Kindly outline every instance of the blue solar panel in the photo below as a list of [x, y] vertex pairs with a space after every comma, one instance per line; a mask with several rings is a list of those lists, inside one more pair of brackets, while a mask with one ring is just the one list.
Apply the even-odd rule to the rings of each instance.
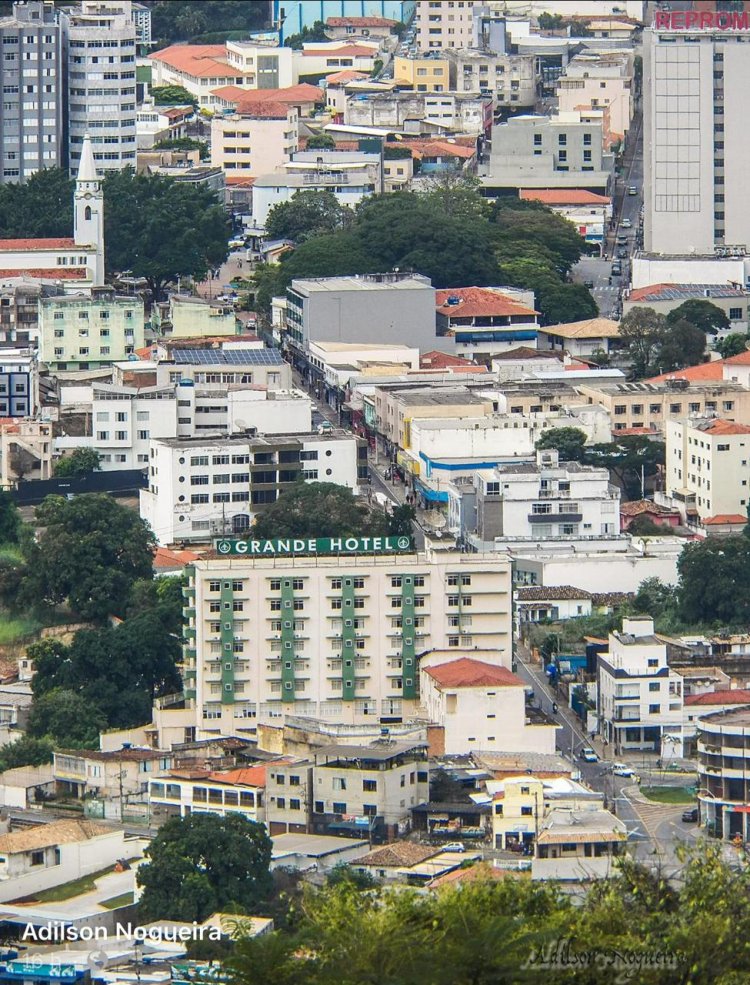
[[270, 366], [283, 364], [284, 360], [278, 351], [273, 349], [250, 349], [230, 350], [204, 349], [182, 349], [176, 348], [172, 351], [175, 364], [226, 365], [238, 365], [242, 366], [255, 365], [261, 365]]

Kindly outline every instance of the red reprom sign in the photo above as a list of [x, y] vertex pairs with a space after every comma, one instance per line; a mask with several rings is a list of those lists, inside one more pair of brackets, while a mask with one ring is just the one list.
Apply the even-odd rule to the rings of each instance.
[[750, 30], [750, 12], [722, 11], [689, 11], [657, 11], [654, 20], [654, 29], [680, 30], [714, 30], [743, 31]]

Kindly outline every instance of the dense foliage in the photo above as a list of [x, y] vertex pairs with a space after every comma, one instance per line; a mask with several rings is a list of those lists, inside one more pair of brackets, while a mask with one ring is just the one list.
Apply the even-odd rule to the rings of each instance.
[[733, 868], [722, 858], [720, 845], [701, 845], [685, 860], [678, 889], [656, 873], [625, 860], [616, 875], [574, 895], [555, 886], [512, 876], [496, 880], [487, 876], [434, 891], [374, 889], [342, 878], [320, 890], [309, 889], [295, 910], [296, 920], [288, 930], [240, 941], [229, 963], [230, 985], [415, 985], [495, 985], [529, 983], [600, 985], [604, 981], [659, 985], [736, 985], [750, 974], [750, 949], [745, 945], [750, 928], [750, 870]]
[[225, 817], [209, 813], [195, 813], [183, 818], [172, 818], [163, 825], [144, 853], [149, 861], [138, 868], [137, 880], [143, 891], [139, 906], [139, 918], [144, 923], [153, 920], [203, 921], [214, 912], [247, 913], [260, 912], [272, 889], [270, 870], [272, 844], [264, 825], [249, 821], [243, 815], [231, 814]]
[[[730, 323], [724, 311], [709, 301], [702, 299], [693, 299], [680, 305], [665, 316], [648, 307], [636, 306], [625, 315], [620, 324], [620, 336], [626, 347], [631, 364], [631, 374], [635, 380], [653, 375], [671, 372], [704, 362], [708, 337], [728, 328]], [[728, 354], [743, 351], [744, 345], [738, 347], [737, 336], [728, 336], [735, 340], [726, 346]], [[717, 343], [716, 348], [722, 353], [723, 343]]]
[[307, 483], [301, 481], [280, 495], [276, 502], [268, 506], [257, 519], [253, 528], [253, 534], [258, 538], [319, 537], [349, 537], [382, 535], [388, 532], [385, 526], [385, 517], [381, 514], [370, 513], [366, 507], [358, 502], [351, 490], [338, 484], [321, 482]]
[[82, 477], [100, 470], [100, 453], [94, 448], [81, 448], [74, 449], [68, 454], [58, 460], [55, 465], [54, 474], [58, 477]]
[[264, 29], [268, 24], [269, 4], [259, 3], [255, 0], [159, 0], [152, 6], [152, 37], [156, 41], [173, 43], [188, 41], [208, 31], [217, 32], [241, 31], [248, 33]]

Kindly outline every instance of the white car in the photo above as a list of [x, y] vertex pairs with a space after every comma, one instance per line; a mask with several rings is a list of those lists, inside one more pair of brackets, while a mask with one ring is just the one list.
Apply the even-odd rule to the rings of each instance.
[[465, 845], [461, 842], [452, 842], [445, 845], [441, 846], [441, 851], [445, 852], [464, 853], [465, 851]]
[[625, 764], [619, 763], [614, 763], [612, 769], [612, 773], [617, 776], [626, 777], [632, 777], [636, 775], [633, 769]]
[[597, 754], [593, 748], [589, 747], [583, 747], [579, 753], [579, 757], [586, 762], [593, 763], [598, 762], [599, 758]]
[[625, 218], [621, 220], [620, 225], [621, 228], [628, 229], [632, 227], [632, 222], [629, 218]]

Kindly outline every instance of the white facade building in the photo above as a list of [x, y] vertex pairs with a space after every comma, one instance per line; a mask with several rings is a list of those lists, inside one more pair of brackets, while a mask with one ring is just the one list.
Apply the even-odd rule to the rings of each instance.
[[132, 17], [132, 0], [117, 0], [105, 3], [100, 0], [82, 0], [80, 6], [61, 11], [60, 19], [67, 61], [68, 91], [68, 160], [71, 171], [78, 171], [85, 134], [91, 135], [95, 165], [99, 174], [136, 165], [136, 80], [135, 76], [136, 30]]
[[746, 518], [749, 497], [750, 467], [750, 426], [713, 417], [666, 422], [666, 493], [676, 504], [695, 509], [701, 519], [733, 516], [741, 522]]
[[663, 756], [682, 757], [683, 700], [682, 677], [668, 666], [666, 643], [654, 635], [653, 620], [649, 617], [631, 617], [623, 620], [622, 632], [610, 633], [608, 651], [598, 655], [597, 668], [600, 729], [605, 739], [612, 745], [615, 756], [627, 751], [652, 750]]
[[264, 437], [178, 438], [151, 440], [150, 449], [149, 488], [141, 491], [140, 514], [150, 525], [159, 543], [163, 545], [184, 541], [209, 541], [213, 536], [246, 531], [258, 513], [298, 480], [331, 482], [356, 490], [366, 470], [366, 447], [363, 440], [347, 432], [335, 431], [328, 434], [283, 434]]
[[[284, 551], [297, 542], [238, 542], [236, 546], [259, 544], [261, 556], [223, 556], [201, 559], [188, 569], [186, 647], [186, 698], [194, 709], [197, 736], [232, 735], [266, 721], [283, 724], [285, 715], [311, 716], [332, 723], [351, 724], [399, 722], [419, 712], [418, 654], [438, 650], [444, 662], [480, 650], [486, 662], [509, 669], [512, 661], [511, 590], [510, 567], [506, 558], [445, 551], [414, 553], [407, 537], [399, 548], [397, 538], [377, 539], [303, 543], [307, 556]], [[272, 544], [274, 555], [264, 549]]]
[[589, 107], [593, 109], [607, 109], [609, 122], [607, 131], [604, 135], [606, 140], [621, 140], [629, 130], [634, 110], [632, 95], [632, 56], [627, 52], [618, 51], [604, 54], [588, 52], [576, 55], [566, 66], [564, 75], [558, 83], [557, 96], [559, 109], [563, 112]]
[[746, 248], [750, 237], [750, 203], [743, 191], [744, 163], [750, 150], [750, 134], [744, 120], [744, 95], [750, 83], [750, 50], [745, 42], [750, 38], [749, 12], [657, 10], [651, 29], [644, 32], [644, 79], [648, 81], [644, 96], [644, 245], [647, 252], [667, 254], [713, 254], [717, 248]]
[[429, 656], [420, 665], [421, 700], [428, 720], [443, 728], [444, 753], [448, 755], [463, 754], [473, 751], [489, 751], [555, 754], [556, 724], [543, 718], [530, 717], [526, 706], [524, 681], [505, 668], [485, 662], [483, 653], [477, 658], [465, 657], [433, 665]]

